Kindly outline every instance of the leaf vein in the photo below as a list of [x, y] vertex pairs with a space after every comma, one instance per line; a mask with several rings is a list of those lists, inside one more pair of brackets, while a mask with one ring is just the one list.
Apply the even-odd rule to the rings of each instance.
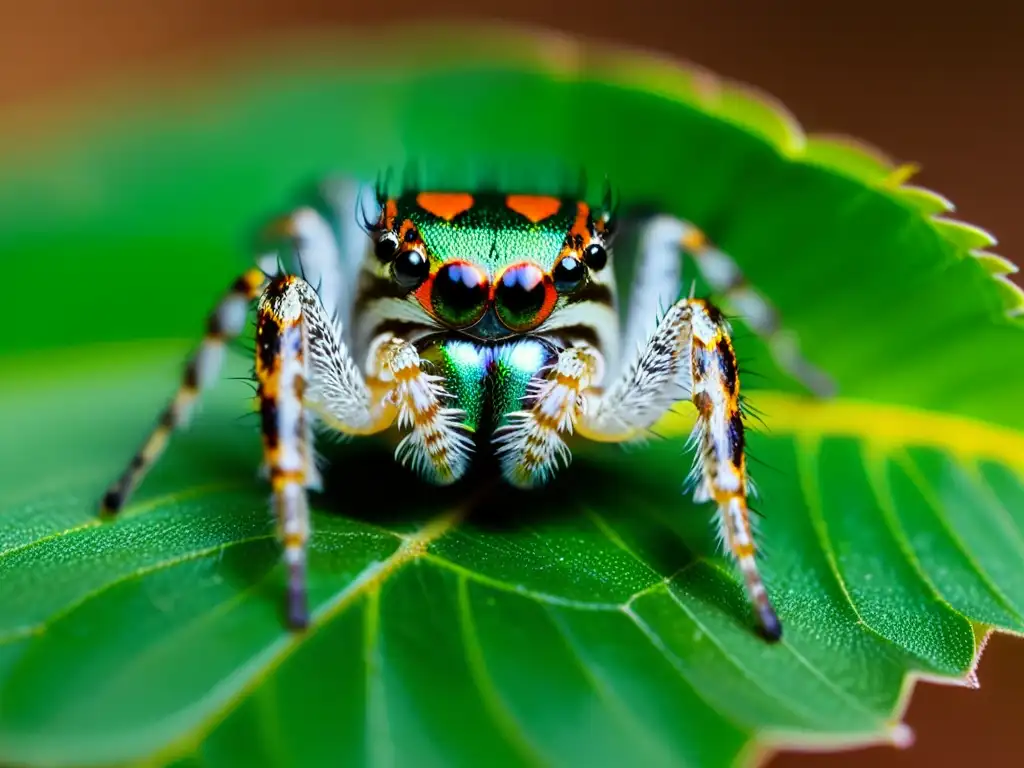
[[1010, 514], [983, 476], [976, 462], [963, 467], [964, 475], [973, 482], [979, 492], [988, 502], [988, 506], [993, 512], [1000, 527], [1014, 544], [1020, 560], [1024, 563], [1024, 535], [1013, 520]]
[[366, 676], [366, 735], [369, 764], [373, 766], [387, 766], [394, 765], [394, 749], [388, 717], [386, 695], [383, 680], [380, 673], [381, 663], [379, 627], [380, 623], [380, 589], [378, 584], [367, 591], [365, 606], [364, 643], [364, 660]]
[[630, 709], [613, 690], [584, 664], [579, 644], [573, 641], [571, 633], [565, 625], [564, 620], [549, 606], [546, 611], [563, 640], [572, 651], [575, 664], [599, 700], [603, 701], [611, 711], [615, 713], [621, 721], [628, 726], [628, 731], [636, 734], [640, 741], [648, 745], [651, 753], [658, 755], [664, 765], [688, 765], [677, 756], [673, 756], [670, 749], [660, 740], [654, 737], [642, 721], [635, 717]]
[[[159, 506], [206, 494], [229, 490], [235, 490], [243, 487], [238, 482], [226, 483], [221, 482], [195, 486], [158, 496], [126, 509], [119, 513], [116, 519], [109, 521], [111, 524], [143, 513]], [[62, 538], [86, 530], [104, 525], [106, 522], [98, 516], [85, 521], [75, 526], [43, 536], [37, 539], [0, 551], [0, 563], [9, 556], [53, 540]]]
[[880, 447], [865, 445], [861, 449], [868, 485], [877, 504], [884, 520], [898, 547], [936, 602], [944, 606], [967, 621], [967, 617], [955, 608], [940, 592], [925, 570], [899, 520], [884, 471], [885, 456]]
[[922, 476], [915, 462], [905, 451], [892, 454], [893, 459], [901, 467], [932, 511], [936, 520], [965, 559], [974, 569], [980, 580], [989, 590], [995, 600], [1003, 606], [1006, 611], [1017, 619], [1020, 624], [1024, 624], [1024, 616], [976, 559], [967, 545], [953, 528], [943, 506], [935, 497], [930, 486]]
[[829, 568], [846, 602], [856, 619], [856, 623], [888, 646], [897, 650], [902, 656], [916, 659], [930, 668], [934, 666], [927, 660], [883, 634], [868, 622], [860, 612], [839, 569], [835, 554], [829, 539], [820, 496], [812, 467], [816, 466], [816, 455], [819, 445], [819, 440], [809, 435], [796, 440], [797, 452], [797, 468], [798, 482], [806, 502], [812, 527]]
[[174, 566], [225, 551], [232, 547], [273, 538], [273, 534], [264, 534], [231, 541], [187, 553], [178, 557], [170, 558], [134, 570], [104, 584], [72, 601], [37, 624], [20, 627], [0, 635], [0, 646], [14, 642], [25, 636], [40, 635], [46, 632], [48, 628], [59, 620], [90, 601], [99, 597], [111, 589], [128, 582]]
[[472, 617], [472, 612], [469, 602], [468, 579], [464, 574], [460, 574], [457, 583], [457, 599], [463, 643], [465, 647], [470, 673], [476, 683], [485, 707], [498, 728], [512, 747], [532, 764], [547, 765], [538, 749], [528, 741], [521, 726], [503, 702], [487, 670], [486, 663]]
[[677, 655], [667, 646], [659, 635], [629, 606], [625, 606], [622, 610], [652, 645], [656, 649], [702, 701], [725, 721], [731, 724], [739, 731], [752, 736], [753, 730], [748, 722], [741, 721], [732, 713], [722, 708], [708, 697], [699, 687], [690, 680]]
[[580, 610], [595, 611], [607, 611], [618, 610], [622, 604], [618, 603], [590, 602], [575, 600], [548, 593], [539, 592], [499, 579], [472, 570], [434, 553], [429, 552], [424, 554], [422, 559], [437, 566], [451, 571], [461, 577], [466, 578], [486, 586], [522, 597], [526, 597], [545, 604]]

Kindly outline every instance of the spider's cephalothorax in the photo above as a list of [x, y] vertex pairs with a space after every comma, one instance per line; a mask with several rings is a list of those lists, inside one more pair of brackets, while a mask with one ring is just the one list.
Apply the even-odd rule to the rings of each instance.
[[[216, 377], [225, 343], [244, 329], [249, 303], [258, 298], [255, 368], [259, 388], [265, 461], [289, 573], [288, 620], [296, 628], [308, 623], [305, 568], [309, 523], [307, 491], [320, 485], [312, 439], [315, 425], [349, 435], [368, 435], [394, 428], [404, 433], [396, 457], [435, 485], [458, 481], [481, 446], [495, 451], [505, 480], [523, 489], [540, 485], [571, 458], [563, 438], [573, 432], [593, 440], [621, 442], [639, 438], [679, 400], [696, 405], [694, 498], [715, 501], [723, 541], [740, 566], [763, 635], [776, 640], [782, 632], [756, 567], [737, 368], [728, 325], [717, 308], [704, 299], [680, 298], [682, 253], [689, 253], [714, 291], [771, 342], [777, 360], [819, 392], [829, 383], [801, 359], [768, 303], [742, 278], [732, 259], [710, 245], [695, 226], [665, 215], [641, 221], [636, 269], [623, 324], [610, 261], [612, 213], [573, 199], [523, 194], [406, 191], [394, 198], [381, 195], [369, 202], [376, 210], [361, 230], [352, 225], [366, 204], [354, 184], [343, 183], [329, 191], [330, 213], [303, 207], [277, 223], [275, 231], [288, 237], [288, 253], [272, 252], [236, 281], [211, 316], [205, 340], [187, 366], [182, 385], [138, 455], [102, 500], [105, 512], [118, 511], [163, 449], [172, 430], [185, 422], [200, 389]], [[290, 269], [278, 268], [290, 256]]]

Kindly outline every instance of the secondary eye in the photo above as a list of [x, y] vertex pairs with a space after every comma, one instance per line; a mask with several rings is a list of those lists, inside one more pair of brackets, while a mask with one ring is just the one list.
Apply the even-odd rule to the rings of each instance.
[[586, 249], [584, 253], [584, 260], [588, 268], [595, 271], [600, 271], [607, 264], [608, 256], [607, 251], [604, 246], [598, 243], [592, 243]]
[[382, 262], [386, 262], [394, 257], [399, 245], [397, 236], [392, 231], [384, 231], [378, 238], [374, 247], [374, 251], [377, 258]]
[[451, 262], [444, 265], [435, 275], [431, 289], [431, 305], [437, 317], [453, 326], [460, 327], [470, 325], [480, 319], [486, 309], [489, 296], [489, 289], [486, 277], [479, 268], [464, 262]]
[[554, 286], [559, 293], [566, 293], [574, 291], [581, 285], [585, 275], [585, 268], [583, 263], [573, 255], [567, 255], [556, 264], [552, 272]]
[[539, 268], [532, 264], [522, 264], [511, 267], [502, 273], [495, 290], [495, 309], [499, 319], [505, 326], [514, 331], [525, 331], [535, 327], [545, 320], [553, 307], [556, 298], [554, 287]]
[[393, 278], [398, 285], [404, 289], [411, 290], [419, 286], [429, 275], [429, 261], [418, 250], [406, 250], [399, 254], [392, 265]]

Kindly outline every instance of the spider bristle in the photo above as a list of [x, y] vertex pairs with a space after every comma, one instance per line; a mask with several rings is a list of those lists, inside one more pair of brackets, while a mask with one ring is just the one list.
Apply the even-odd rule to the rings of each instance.
[[746, 422], [752, 418], [762, 426], [766, 432], [772, 431], [764, 419], [765, 413], [755, 406], [751, 404], [745, 396], [741, 395], [738, 399], [738, 403], [742, 419]]
[[377, 200], [379, 206], [384, 206], [388, 199], [391, 186], [391, 181], [393, 174], [393, 170], [390, 166], [379, 174], [375, 186], [375, 193]]
[[248, 356], [254, 356], [256, 352], [255, 340], [250, 337], [239, 337], [229, 342], [228, 347], [234, 352], [244, 353]]
[[379, 213], [375, 218], [371, 218], [372, 213], [367, 212], [365, 204], [365, 196], [361, 193], [358, 197], [360, 203], [359, 208], [353, 212], [357, 226], [369, 236], [373, 236], [380, 233], [382, 229]]
[[249, 427], [252, 419], [259, 419], [261, 415], [259, 411], [254, 409], [254, 410], [241, 414], [233, 418], [232, 421], [233, 425], [237, 427], [244, 426]]
[[423, 189], [424, 180], [420, 161], [416, 158], [410, 158], [406, 163], [402, 173], [401, 188], [402, 193], [406, 193]]

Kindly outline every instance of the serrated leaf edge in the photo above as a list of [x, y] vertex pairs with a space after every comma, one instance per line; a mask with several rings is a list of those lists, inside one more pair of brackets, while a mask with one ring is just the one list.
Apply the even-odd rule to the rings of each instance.
[[[884, 151], [859, 138], [845, 135], [806, 133], [796, 116], [776, 97], [752, 85], [718, 75], [694, 63], [644, 49], [594, 40], [585, 41], [545, 29], [521, 25], [507, 25], [499, 31], [473, 24], [451, 23], [442, 26], [420, 25], [414, 39], [429, 39], [435, 44], [439, 37], [473, 40], [471, 49], [461, 48], [461, 63], [482, 48], [482, 57], [493, 62], [499, 41], [513, 42], [514, 52], [502, 50], [501, 60], [520, 60], [541, 65], [550, 74], [571, 77], [600, 75], [603, 81], [666, 97], [699, 108], [700, 112], [728, 123], [768, 143], [790, 161], [814, 165], [860, 182], [923, 217], [942, 240], [963, 256], [979, 259], [995, 256], [986, 249], [998, 241], [984, 228], [942, 215], [956, 209], [948, 198], [930, 189], [907, 183], [921, 168], [915, 163], [895, 164]], [[848, 153], [860, 153], [865, 161], [888, 171], [879, 180], [812, 158], [807, 151], [809, 146], [835, 145]], [[997, 275], [987, 268], [1007, 318], [1024, 317], [1024, 289], [1005, 277], [1019, 269], [1007, 259], [998, 256], [1008, 270]], [[977, 236], [980, 247], [964, 248], [948, 232], [947, 227]], [[750, 113], [758, 114], [761, 120], [750, 120]]]

